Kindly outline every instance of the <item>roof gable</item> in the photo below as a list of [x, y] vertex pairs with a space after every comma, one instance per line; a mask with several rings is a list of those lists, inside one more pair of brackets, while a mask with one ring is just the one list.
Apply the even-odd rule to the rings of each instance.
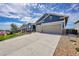
[[79, 20], [75, 22], [75, 24], [79, 23]]
[[47, 16], [49, 15], [47, 13], [45, 14], [41, 17], [39, 17], [41, 18], [37, 20], [36, 23], [39, 22]]
[[[50, 22], [62, 21], [64, 17], [65, 18], [69, 16], [57, 14], [50, 14], [52, 13], [49, 14], [47, 13], [43, 15], [36, 23], [40, 23], [44, 21], [44, 23], [47, 22], [45, 23]], [[52, 19], [50, 19], [51, 16]]]

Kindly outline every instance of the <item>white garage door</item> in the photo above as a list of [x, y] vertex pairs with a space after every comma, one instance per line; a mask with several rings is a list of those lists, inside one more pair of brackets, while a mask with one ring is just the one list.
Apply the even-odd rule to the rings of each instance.
[[36, 30], [38, 32], [50, 33], [57, 34], [62, 34], [62, 23], [58, 23], [54, 24], [50, 23], [52, 24], [47, 24], [37, 25]]

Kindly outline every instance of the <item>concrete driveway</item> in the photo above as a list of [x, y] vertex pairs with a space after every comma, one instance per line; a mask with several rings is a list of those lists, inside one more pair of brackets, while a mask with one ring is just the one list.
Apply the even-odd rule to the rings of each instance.
[[57, 45], [60, 39], [61, 35], [54, 35], [50, 34], [38, 33], [33, 33], [29, 34], [17, 37], [9, 40], [1, 41], [0, 44], [0, 55], [5, 56], [52, 56], [53, 55]]

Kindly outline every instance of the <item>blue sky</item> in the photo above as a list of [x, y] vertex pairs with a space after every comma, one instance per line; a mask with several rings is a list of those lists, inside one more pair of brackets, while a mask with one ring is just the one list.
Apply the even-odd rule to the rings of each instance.
[[79, 21], [79, 4], [77, 3], [23, 3], [25, 4], [21, 3], [1, 3], [0, 6], [0, 29], [10, 29], [10, 24], [13, 23], [14, 23], [18, 26], [20, 26], [24, 23], [28, 23], [29, 22], [33, 23], [37, 20], [45, 13], [51, 13], [64, 14], [69, 16], [68, 23], [66, 27], [67, 28], [73, 28], [74, 26], [74, 21], [75, 23], [78, 19]]

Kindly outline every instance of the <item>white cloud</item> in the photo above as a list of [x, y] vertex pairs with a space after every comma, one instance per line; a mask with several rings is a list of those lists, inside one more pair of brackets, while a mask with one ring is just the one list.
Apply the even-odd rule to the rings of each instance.
[[34, 23], [40, 18], [38, 17], [34, 18], [30, 21], [30, 23]]
[[34, 16], [40, 16], [44, 13], [33, 13]]
[[25, 17], [20, 20], [23, 21], [27, 23], [35, 23], [40, 17], [33, 18], [31, 17]]
[[69, 18], [71, 18], [69, 19], [73, 21], [71, 22], [77, 22], [75, 21], [79, 20], [79, 13], [73, 13], [75, 14], [71, 14]]
[[44, 5], [40, 5], [39, 3], [38, 7], [41, 11], [45, 11], [46, 10], [46, 6]]
[[[30, 10], [30, 6], [35, 7], [33, 8], [39, 7], [43, 9], [44, 5], [39, 5], [38, 7], [38, 4], [34, 3], [30, 4], [30, 3], [25, 4], [23, 3], [12, 3], [14, 4], [10, 3], [12, 4], [8, 3], [10, 4], [0, 4], [0, 16], [2, 16], [12, 18], [18, 18], [22, 20], [19, 20], [25, 22], [23, 23], [32, 22], [36, 20], [33, 20], [37, 18], [32, 18], [30, 13], [34, 12]], [[39, 18], [41, 14], [39, 13], [33, 13], [33, 16], [39, 16]], [[8, 23], [7, 22], [7, 24], [8, 24]]]
[[26, 4], [20, 4], [22, 3], [18, 4], [20, 3], [14, 4], [16, 3], [12, 4], [0, 4], [0, 16], [10, 17], [11, 19], [11, 17], [15, 18], [19, 17], [18, 18], [25, 16], [29, 16], [30, 10], [27, 9]]
[[72, 7], [65, 11], [67, 12], [71, 11], [73, 9], [77, 6], [77, 4], [73, 4], [70, 6]]
[[31, 22], [29, 21], [33, 18], [29, 17], [24, 17], [20, 20], [26, 22]]
[[27, 5], [31, 6], [37, 6], [39, 4], [35, 3], [31, 3]]

